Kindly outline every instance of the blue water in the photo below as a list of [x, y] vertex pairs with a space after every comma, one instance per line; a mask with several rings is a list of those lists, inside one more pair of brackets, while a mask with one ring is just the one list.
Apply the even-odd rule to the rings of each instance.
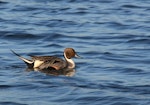
[[[150, 0], [0, 0], [0, 65], [0, 105], [150, 105]], [[33, 71], [27, 71], [24, 63], [11, 53], [10, 49], [12, 49], [23, 56], [29, 58], [29, 55], [56, 55], [63, 58], [63, 50], [67, 47], [71, 47], [75, 49], [78, 54], [83, 57], [80, 59], [74, 59], [76, 66], [75, 73], [73, 76], [59, 75], [55, 76], [50, 74]]]

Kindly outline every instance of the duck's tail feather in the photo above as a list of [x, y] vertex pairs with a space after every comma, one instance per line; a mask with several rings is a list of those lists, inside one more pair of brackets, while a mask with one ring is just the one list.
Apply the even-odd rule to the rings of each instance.
[[29, 68], [33, 67], [33, 63], [35, 63], [33, 61], [25, 58], [21, 56], [12, 50], [11, 50], [13, 54], [14, 54], [20, 58], [20, 59], [26, 63]]

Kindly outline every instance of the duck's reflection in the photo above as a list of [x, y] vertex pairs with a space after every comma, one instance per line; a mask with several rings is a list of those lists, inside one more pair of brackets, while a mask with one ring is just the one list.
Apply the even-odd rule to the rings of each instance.
[[56, 70], [49, 68], [40, 70], [38, 69], [32, 70], [34, 69], [28, 68], [25, 70], [29, 72], [32, 71], [38, 71], [44, 73], [48, 75], [53, 75], [57, 76], [62, 75], [71, 77], [75, 75], [75, 71], [77, 70], [73, 69], [68, 69]]

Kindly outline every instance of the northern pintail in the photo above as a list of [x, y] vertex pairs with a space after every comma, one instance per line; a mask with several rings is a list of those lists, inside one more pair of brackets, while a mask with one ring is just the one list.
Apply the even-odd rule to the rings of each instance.
[[36, 70], [41, 70], [48, 69], [52, 70], [50, 69], [55, 70], [69, 69], [73, 69], [75, 68], [75, 64], [73, 60], [71, 58], [75, 57], [79, 57], [76, 53], [74, 49], [72, 48], [66, 48], [64, 51], [64, 56], [65, 60], [62, 59], [55, 56], [30, 56], [31, 58], [31, 60], [25, 58], [16, 53], [12, 50], [11, 51], [16, 55], [27, 64], [28, 68]]

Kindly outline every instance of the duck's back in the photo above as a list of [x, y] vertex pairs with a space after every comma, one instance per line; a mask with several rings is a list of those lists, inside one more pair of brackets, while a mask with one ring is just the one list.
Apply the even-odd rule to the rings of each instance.
[[42, 70], [45, 69], [52, 69], [59, 70], [63, 69], [67, 66], [66, 61], [65, 61], [62, 59], [55, 56], [31, 56], [32, 60], [36, 63], [37, 61], [41, 63], [40, 65], [39, 63], [38, 69]]

